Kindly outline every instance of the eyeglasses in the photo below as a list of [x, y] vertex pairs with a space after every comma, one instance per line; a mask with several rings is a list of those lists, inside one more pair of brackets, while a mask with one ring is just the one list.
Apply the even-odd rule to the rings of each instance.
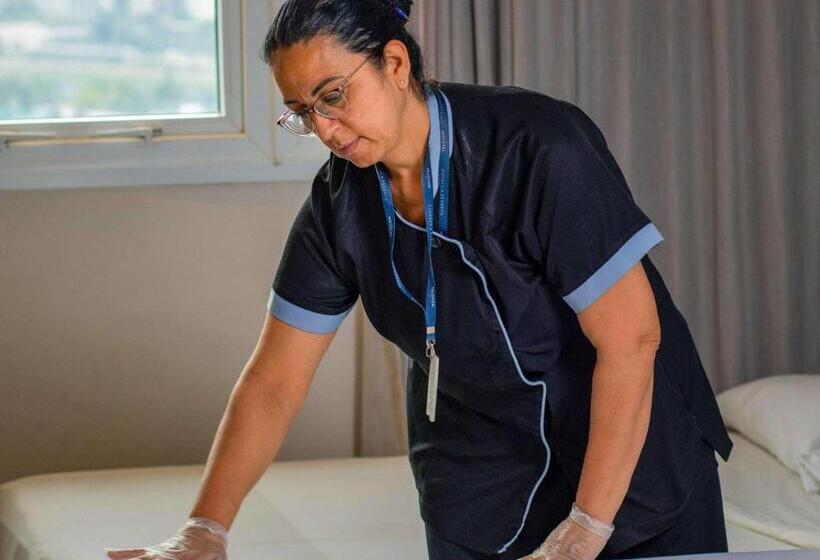
[[365, 58], [352, 72], [342, 79], [339, 85], [320, 95], [319, 99], [315, 102], [311, 108], [295, 112], [287, 108], [275, 123], [297, 136], [315, 136], [313, 121], [308, 114], [315, 111], [318, 115], [330, 119], [337, 119], [344, 115], [348, 105], [348, 101], [344, 91], [353, 75], [369, 60]]

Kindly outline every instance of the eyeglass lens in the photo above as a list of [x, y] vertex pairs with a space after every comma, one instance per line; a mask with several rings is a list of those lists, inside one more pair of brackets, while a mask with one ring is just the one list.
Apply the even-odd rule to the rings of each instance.
[[[326, 118], [338, 118], [343, 115], [347, 104], [345, 95], [342, 89], [334, 89], [319, 99], [314, 106], [314, 112]], [[307, 112], [292, 112], [283, 122], [289, 130], [296, 134], [310, 134], [314, 131], [313, 121]]]

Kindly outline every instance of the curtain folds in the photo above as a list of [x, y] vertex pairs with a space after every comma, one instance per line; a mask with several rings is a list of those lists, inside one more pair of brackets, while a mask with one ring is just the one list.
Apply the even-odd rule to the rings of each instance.
[[[820, 64], [820, 2], [813, 0], [468, 0], [416, 0], [408, 27], [423, 47], [426, 74], [443, 81], [518, 85], [567, 100], [581, 107], [600, 127], [638, 202], [666, 238], [651, 256], [689, 325], [715, 392], [763, 376], [800, 372], [820, 372]], [[357, 451], [365, 456], [406, 453], [404, 382], [406, 364], [399, 350], [375, 332], [359, 306], [360, 397], [357, 403]]]

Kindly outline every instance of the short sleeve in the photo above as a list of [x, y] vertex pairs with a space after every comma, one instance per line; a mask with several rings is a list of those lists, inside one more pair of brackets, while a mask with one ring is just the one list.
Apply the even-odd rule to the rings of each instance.
[[312, 333], [322, 334], [336, 331], [355, 303], [359, 294], [357, 286], [343, 275], [337, 264], [333, 247], [333, 233], [330, 219], [329, 196], [327, 196], [327, 162], [316, 176], [311, 192], [300, 208], [290, 230], [283, 253], [272, 283], [267, 306], [270, 314], [293, 326]]
[[624, 177], [608, 148], [600, 130], [582, 110], [567, 103], [566, 119], [562, 119], [560, 129], [548, 151], [546, 200], [538, 227], [547, 280], [574, 311], [578, 314], [601, 296], [663, 238], [654, 224], [635, 202]]

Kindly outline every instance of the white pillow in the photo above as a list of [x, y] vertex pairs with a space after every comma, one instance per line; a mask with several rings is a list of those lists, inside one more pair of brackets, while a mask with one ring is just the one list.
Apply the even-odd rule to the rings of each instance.
[[716, 396], [726, 427], [739, 431], [747, 438], [770, 452], [789, 468], [799, 474], [805, 490], [809, 492], [820, 492], [820, 374], [786, 374], [760, 378], [728, 389]]

